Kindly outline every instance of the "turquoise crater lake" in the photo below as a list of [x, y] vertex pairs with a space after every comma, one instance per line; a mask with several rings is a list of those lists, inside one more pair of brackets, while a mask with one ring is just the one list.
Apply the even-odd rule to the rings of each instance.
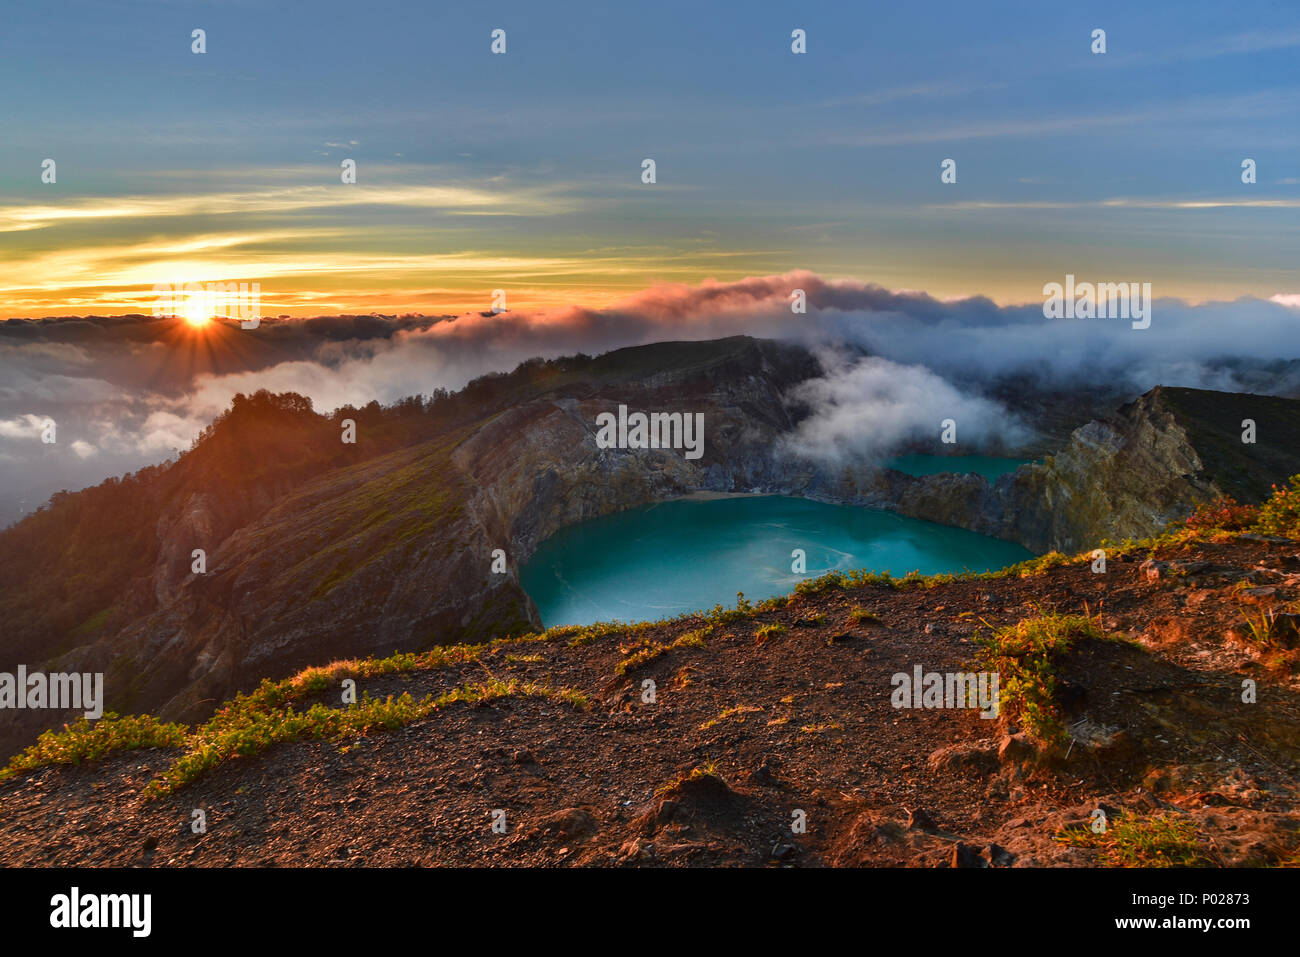
[[953, 456], [944, 456], [920, 454], [897, 456], [882, 463], [887, 467], [917, 477], [946, 473], [966, 474], [973, 473], [993, 482], [1002, 475], [1013, 473], [1022, 465], [1027, 464], [1032, 460], [971, 455]]
[[[543, 542], [520, 573], [521, 584], [537, 605], [545, 627], [612, 620], [631, 621], [651, 620], [734, 603], [739, 591], [752, 601], [792, 592], [799, 581], [834, 571], [865, 569], [902, 575], [915, 569], [925, 574], [994, 570], [1030, 557], [1032, 553], [1018, 545], [959, 529], [876, 510], [777, 496], [745, 496], [702, 500], [677, 500], [621, 512], [565, 528]], [[792, 573], [792, 551], [798, 547], [806, 552], [806, 574]]]

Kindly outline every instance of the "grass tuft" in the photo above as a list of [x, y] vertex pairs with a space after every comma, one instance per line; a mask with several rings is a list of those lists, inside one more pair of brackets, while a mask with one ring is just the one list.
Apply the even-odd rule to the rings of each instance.
[[1073, 829], [1059, 832], [1055, 839], [1070, 846], [1102, 849], [1105, 862], [1112, 867], [1201, 867], [1214, 865], [1197, 838], [1196, 825], [1192, 820], [1162, 812], [1145, 816], [1124, 815], [1110, 825], [1104, 833], [1095, 833], [1088, 829]]
[[630, 671], [658, 658], [672, 650], [685, 647], [701, 648], [705, 646], [705, 638], [712, 633], [714, 626], [710, 625], [700, 629], [684, 633], [672, 642], [662, 643], [646, 639], [621, 647], [620, 652], [625, 656], [615, 668], [616, 675], [622, 677]]
[[1055, 697], [1058, 681], [1055, 669], [1056, 661], [1080, 638], [1104, 639], [1108, 637], [1093, 618], [1075, 615], [1046, 614], [1022, 620], [1018, 623], [995, 630], [988, 636], [979, 640], [982, 647], [981, 657], [986, 666], [1000, 673], [1000, 714], [1019, 724], [1034, 738], [1049, 748], [1064, 746], [1069, 739]]
[[725, 709], [716, 717], [707, 721], [700, 725], [700, 730], [707, 730], [730, 718], [738, 718], [739, 723], [744, 723], [745, 715], [762, 711], [762, 707], [745, 705], [737, 705], [732, 707]]
[[876, 624], [880, 623], [879, 615], [875, 612], [862, 606], [858, 605], [850, 609], [848, 614], [851, 621], [857, 624], [869, 623], [870, 624]]

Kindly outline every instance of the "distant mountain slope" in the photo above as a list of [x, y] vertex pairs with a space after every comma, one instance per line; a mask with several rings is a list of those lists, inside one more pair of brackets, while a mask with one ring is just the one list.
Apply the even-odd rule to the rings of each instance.
[[[1202, 475], [1219, 490], [1243, 502], [1257, 503], [1269, 496], [1273, 486], [1300, 472], [1300, 400], [1269, 395], [1248, 395], [1181, 388], [1163, 387], [1154, 392], [1160, 404], [1177, 422], [1187, 435], [1189, 445], [1197, 450]], [[1255, 441], [1251, 445], [1242, 441], [1248, 419], [1255, 427]]]
[[[1273, 484], [1282, 485], [1300, 469], [1300, 400], [1179, 388], [1157, 387], [1112, 416], [1077, 429], [1067, 447], [1038, 465], [1022, 468], [1008, 485], [1004, 515], [1027, 539], [1034, 533], [1028, 524], [1035, 521], [1041, 530], [1038, 548], [1085, 548], [1104, 538], [1116, 540], [1155, 534], [1171, 521], [1184, 517], [1200, 503], [1228, 493], [1245, 502], [1257, 503], [1267, 497]], [[1255, 443], [1242, 442], [1244, 419], [1256, 423]]]

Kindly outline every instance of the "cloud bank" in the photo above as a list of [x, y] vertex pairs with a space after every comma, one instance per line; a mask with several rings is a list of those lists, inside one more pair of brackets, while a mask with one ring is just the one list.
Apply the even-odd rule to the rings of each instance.
[[[0, 323], [0, 523], [36, 506], [60, 487], [72, 489], [166, 458], [191, 440], [239, 391], [294, 391], [309, 396], [320, 411], [460, 387], [479, 374], [512, 369], [519, 361], [675, 339], [701, 340], [736, 334], [795, 340], [819, 351], [829, 374], [805, 385], [798, 396], [815, 408], [793, 443], [807, 455], [881, 450], [934, 429], [954, 405], [962, 408], [963, 441], [998, 436], [1014, 442], [1022, 429], [988, 393], [995, 383], [1023, 379], [1056, 387], [1139, 393], [1157, 384], [1300, 395], [1300, 310], [1293, 295], [1192, 305], [1156, 296], [1150, 329], [1134, 330], [1126, 320], [1048, 320], [1039, 304], [1000, 306], [982, 296], [949, 302], [852, 280], [828, 280], [804, 271], [732, 282], [653, 286], [607, 308], [432, 317], [337, 316], [306, 320], [266, 320], [254, 331], [223, 323], [199, 336], [175, 321], [139, 317], [15, 320]], [[42, 445], [38, 426], [49, 417], [59, 422], [58, 444]], [[792, 291], [805, 292], [807, 312], [791, 311]], [[870, 358], [844, 359], [846, 346]]]

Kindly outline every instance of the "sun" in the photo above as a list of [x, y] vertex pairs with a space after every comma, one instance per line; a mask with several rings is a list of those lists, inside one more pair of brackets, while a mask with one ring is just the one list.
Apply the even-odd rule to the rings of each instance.
[[190, 293], [186, 298], [183, 308], [182, 316], [191, 327], [200, 328], [207, 326], [211, 320], [210, 311], [210, 304], [206, 295]]

